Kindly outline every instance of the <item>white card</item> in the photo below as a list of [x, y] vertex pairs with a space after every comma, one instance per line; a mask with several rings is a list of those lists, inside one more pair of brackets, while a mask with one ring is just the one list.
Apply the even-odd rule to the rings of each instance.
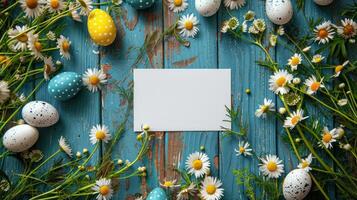
[[134, 69], [134, 131], [141, 131], [142, 124], [148, 124], [152, 131], [218, 131], [222, 130], [222, 126], [229, 129], [231, 124], [222, 120], [228, 120], [225, 106], [230, 108], [231, 104], [231, 73], [230, 69]]

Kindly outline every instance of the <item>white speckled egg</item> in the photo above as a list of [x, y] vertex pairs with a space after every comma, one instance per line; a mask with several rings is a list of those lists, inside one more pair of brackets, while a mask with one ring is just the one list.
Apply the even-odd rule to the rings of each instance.
[[283, 194], [286, 200], [301, 200], [305, 197], [307, 196], [310, 191], [312, 184], [310, 175], [304, 170], [302, 169], [295, 169], [288, 173], [284, 180], [283, 185]]
[[334, 0], [314, 0], [315, 3], [319, 5], [324, 6], [331, 4], [333, 1]]
[[26, 124], [21, 124], [23, 125], [18, 125], [13, 127], [6, 131], [3, 137], [3, 144], [7, 150], [14, 152], [21, 152], [27, 150], [33, 146], [36, 142], [38, 140], [39, 134], [37, 129], [31, 126]]
[[268, 17], [274, 24], [281, 25], [288, 23], [291, 19], [293, 15], [293, 10], [292, 5], [290, 0], [267, 0], [266, 3], [266, 13]]
[[58, 122], [59, 118], [59, 115], [55, 107], [48, 103], [43, 101], [31, 101], [24, 106], [22, 110], [22, 116], [26, 123], [32, 126], [37, 127], [48, 127], [53, 125]]
[[207, 17], [214, 15], [218, 10], [220, 6], [221, 2], [221, 0], [195, 0], [195, 7], [196, 9], [202, 16]]

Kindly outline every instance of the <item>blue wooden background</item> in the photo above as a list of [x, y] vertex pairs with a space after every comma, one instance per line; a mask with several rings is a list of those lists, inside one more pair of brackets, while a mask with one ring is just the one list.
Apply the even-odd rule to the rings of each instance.
[[[235, 41], [229, 35], [222, 35], [219, 31], [222, 20], [229, 18], [227, 11], [222, 4], [218, 13], [212, 17], [206, 18], [199, 16], [194, 7], [194, 0], [188, 0], [190, 6], [182, 14], [193, 13], [200, 19], [198, 36], [194, 39], [190, 39], [192, 45], [188, 48], [181, 46], [173, 39], [169, 38], [158, 45], [154, 52], [149, 52], [149, 58], [137, 66], [141, 68], [228, 68], [232, 69], [232, 96], [233, 104], [241, 108], [243, 119], [249, 126], [248, 137], [250, 142], [257, 153], [262, 154], [267, 153], [276, 154], [284, 160], [286, 171], [296, 167], [297, 163], [287, 146], [281, 140], [280, 135], [284, 133], [280, 123], [274, 118], [260, 119], [254, 116], [255, 110], [265, 97], [271, 98], [276, 102], [276, 97], [268, 88], [269, 71], [257, 65], [254, 61], [265, 58], [262, 52], [250, 45]], [[235, 156], [234, 150], [238, 143], [237, 139], [225, 137], [219, 132], [157, 132], [149, 152], [148, 157], [135, 166], [145, 165], [149, 171], [146, 179], [134, 178], [120, 183], [120, 191], [115, 193], [115, 199], [133, 199], [136, 193], [146, 194], [165, 179], [178, 179], [179, 175], [172, 170], [173, 165], [184, 167], [184, 162], [188, 154], [199, 150], [200, 146], [204, 146], [212, 164], [212, 174], [222, 179], [224, 190], [224, 199], [244, 199], [243, 188], [236, 185], [232, 170], [246, 168], [258, 174], [258, 161]], [[132, 78], [131, 64], [136, 60], [137, 52], [133, 48], [142, 46], [146, 34], [157, 30], [161, 31], [174, 23], [178, 16], [169, 10], [165, 2], [158, 1], [152, 8], [142, 11], [136, 11], [124, 2], [124, 9], [123, 16], [115, 18], [118, 31], [117, 38], [114, 44], [108, 47], [98, 47], [92, 43], [87, 33], [86, 20], [82, 23], [69, 20], [64, 35], [69, 36], [72, 41], [72, 55], [70, 61], [64, 61], [64, 70], [82, 73], [88, 68], [107, 64], [111, 66], [109, 72], [112, 76], [111, 81], [117, 81], [124, 85], [128, 85]], [[36, 146], [44, 151], [45, 155], [49, 155], [58, 149], [57, 141], [61, 135], [66, 137], [73, 148], [74, 152], [80, 151], [84, 148], [92, 149], [88, 135], [92, 126], [99, 123], [107, 124], [113, 132], [123, 118], [126, 104], [110, 85], [100, 93], [91, 93], [84, 89], [74, 98], [65, 102], [57, 102], [47, 94], [45, 84], [34, 99], [47, 101], [56, 107], [60, 113], [60, 122], [52, 127], [40, 130], [40, 138]], [[132, 130], [132, 115], [125, 133], [116, 148], [113, 155], [113, 159], [133, 160], [139, 148], [139, 144]], [[325, 7], [319, 7], [310, 0], [306, 0], [305, 13], [307, 17], [322, 17], [329, 19], [338, 20], [340, 17], [338, 8], [352, 1], [335, 1], [332, 5]], [[265, 11], [265, 0], [248, 0], [246, 6], [230, 13], [242, 19], [243, 14], [249, 10], [255, 11], [258, 18], [266, 18]], [[302, 12], [296, 9], [296, 2], [292, 0], [294, 7], [294, 18], [286, 27], [290, 29], [306, 27], [306, 22]], [[283, 47], [278, 47], [271, 50], [276, 59], [281, 63], [285, 63], [292, 54]], [[3, 166], [8, 170], [18, 171], [22, 167], [20, 163], [14, 159], [8, 158]], [[278, 28], [267, 20], [268, 31]], [[99, 150], [94, 160], [100, 159], [102, 152]], [[244, 92], [248, 87], [251, 91], [250, 96]], [[329, 123], [333, 123], [333, 119], [324, 119]]]

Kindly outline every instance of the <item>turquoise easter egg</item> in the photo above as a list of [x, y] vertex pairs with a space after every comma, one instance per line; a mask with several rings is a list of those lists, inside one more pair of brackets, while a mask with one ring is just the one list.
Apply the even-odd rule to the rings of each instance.
[[131, 5], [134, 8], [138, 10], [145, 9], [151, 7], [155, 2], [155, 0], [127, 0], [127, 3]]
[[162, 188], [158, 187], [154, 189], [148, 194], [147, 199], [148, 200], [166, 200], [168, 199], [166, 194], [164, 190]]
[[81, 76], [77, 73], [73, 72], [62, 72], [51, 79], [48, 85], [48, 91], [50, 95], [54, 98], [58, 100], [63, 101], [67, 100], [75, 96], [80, 90], [82, 86], [82, 80]]

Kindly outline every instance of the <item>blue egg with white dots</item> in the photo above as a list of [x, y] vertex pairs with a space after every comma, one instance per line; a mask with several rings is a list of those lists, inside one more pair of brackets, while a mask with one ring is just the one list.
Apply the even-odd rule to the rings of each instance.
[[51, 79], [48, 85], [48, 91], [50, 95], [54, 98], [58, 100], [63, 101], [67, 100], [73, 97], [81, 90], [82, 86], [82, 80], [81, 76], [77, 73], [73, 72], [62, 72]]
[[134, 8], [138, 10], [140, 10], [148, 8], [152, 6], [155, 2], [155, 0], [127, 0], [125, 1], [129, 4]]
[[166, 194], [164, 190], [162, 188], [158, 187], [154, 189], [153, 189], [148, 195], [146, 199], [147, 200], [166, 200], [168, 199]]

